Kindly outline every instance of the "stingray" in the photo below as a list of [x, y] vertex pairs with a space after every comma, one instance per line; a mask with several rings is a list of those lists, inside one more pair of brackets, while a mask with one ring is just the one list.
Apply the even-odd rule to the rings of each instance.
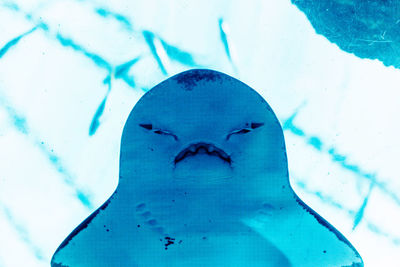
[[76, 228], [59, 246], [51, 261], [52, 266], [290, 266], [364, 266], [361, 257], [345, 237], [301, 200], [292, 189], [289, 180], [286, 151], [282, 129], [278, 120], [267, 102], [253, 89], [236, 79], [217, 71], [196, 69], [177, 74], [151, 89], [137, 103], [132, 110], [124, 127], [121, 141], [119, 183], [116, 190], [108, 200]]

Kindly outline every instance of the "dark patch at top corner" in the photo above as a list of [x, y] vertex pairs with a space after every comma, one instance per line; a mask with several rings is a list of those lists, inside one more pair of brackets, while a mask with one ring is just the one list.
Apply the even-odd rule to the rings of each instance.
[[197, 85], [197, 83], [204, 80], [205, 81], [215, 81], [219, 79], [221, 79], [221, 77], [220, 73], [214, 71], [202, 69], [202, 70], [198, 69], [200, 70], [193, 70], [189, 71], [179, 74], [172, 79], [176, 81], [176, 82], [184, 87], [184, 90], [190, 91], [194, 89], [192, 88]]

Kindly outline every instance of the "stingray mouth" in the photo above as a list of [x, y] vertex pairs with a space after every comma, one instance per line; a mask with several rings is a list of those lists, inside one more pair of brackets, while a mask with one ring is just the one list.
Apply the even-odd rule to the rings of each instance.
[[221, 149], [212, 144], [200, 142], [201, 143], [197, 143], [189, 145], [188, 147], [184, 149], [175, 157], [174, 161], [175, 165], [187, 157], [188, 157], [203, 153], [212, 156], [216, 156], [223, 160], [224, 161], [229, 164], [231, 164], [231, 159], [229, 155]]

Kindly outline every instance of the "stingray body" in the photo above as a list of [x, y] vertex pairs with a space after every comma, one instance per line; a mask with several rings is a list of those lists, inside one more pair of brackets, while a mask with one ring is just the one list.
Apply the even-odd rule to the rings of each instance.
[[264, 99], [255, 91], [243, 83], [227, 75], [209, 70], [190, 70], [170, 78], [156, 86], [142, 97], [134, 107], [126, 123], [122, 137], [120, 159], [120, 177], [117, 189], [107, 202], [90, 216], [70, 234], [57, 250], [52, 259], [52, 266], [298, 266], [363, 266], [360, 256], [349, 242], [335, 229], [300, 200], [290, 186], [288, 174], [286, 153], [282, 129], [275, 115]]

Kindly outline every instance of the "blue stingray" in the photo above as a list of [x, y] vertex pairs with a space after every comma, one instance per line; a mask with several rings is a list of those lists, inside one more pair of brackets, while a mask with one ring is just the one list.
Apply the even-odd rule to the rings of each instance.
[[221, 73], [209, 70], [190, 70], [172, 77], [156, 86], [142, 97], [134, 107], [125, 125], [121, 144], [119, 185], [112, 196], [69, 235], [57, 250], [52, 259], [52, 266], [241, 266], [363, 266], [362, 259], [345, 237], [299, 199], [292, 189], [289, 182], [286, 153], [282, 129], [274, 113], [264, 99], [255, 91], [240, 81]]

